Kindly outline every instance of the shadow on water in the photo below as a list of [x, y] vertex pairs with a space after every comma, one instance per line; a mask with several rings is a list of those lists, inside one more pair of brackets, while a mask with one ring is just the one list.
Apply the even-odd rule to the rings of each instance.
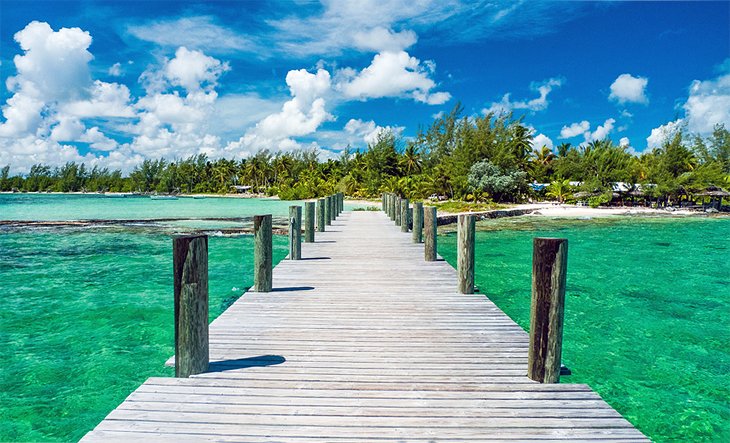
[[289, 292], [302, 291], [313, 290], [316, 288], [309, 286], [302, 286], [300, 287], [286, 287], [274, 288], [270, 291], [273, 292]]
[[261, 367], [277, 365], [284, 363], [286, 361], [285, 357], [278, 355], [261, 355], [263, 356], [250, 357], [238, 359], [210, 362], [207, 373], [218, 372], [222, 372], [253, 367]]

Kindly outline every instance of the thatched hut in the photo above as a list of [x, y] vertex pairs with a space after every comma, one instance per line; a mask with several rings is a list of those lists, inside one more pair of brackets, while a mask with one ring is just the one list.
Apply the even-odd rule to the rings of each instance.
[[[706, 188], [706, 190], [696, 194], [697, 197], [702, 197], [702, 205], [704, 210], [708, 207], [715, 208], [719, 210], [721, 206], [723, 198], [730, 198], [730, 192], [725, 191], [718, 187], [712, 187]], [[709, 204], [706, 203], [706, 197], [710, 198]]]

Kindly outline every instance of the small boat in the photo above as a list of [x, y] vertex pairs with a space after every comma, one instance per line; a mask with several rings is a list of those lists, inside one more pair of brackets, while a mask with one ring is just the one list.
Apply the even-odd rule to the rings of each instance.
[[192, 197], [194, 199], [204, 199], [207, 197], [202, 195], [201, 195], [197, 195]]
[[171, 195], [154, 195], [150, 196], [150, 199], [155, 200], [177, 200], [178, 198], [177, 196]]

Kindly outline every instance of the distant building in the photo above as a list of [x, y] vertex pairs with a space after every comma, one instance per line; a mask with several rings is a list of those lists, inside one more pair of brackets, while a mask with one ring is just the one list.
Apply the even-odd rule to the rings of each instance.
[[230, 187], [236, 192], [234, 193], [245, 193], [249, 192], [252, 188], [252, 186], [234, 185]]

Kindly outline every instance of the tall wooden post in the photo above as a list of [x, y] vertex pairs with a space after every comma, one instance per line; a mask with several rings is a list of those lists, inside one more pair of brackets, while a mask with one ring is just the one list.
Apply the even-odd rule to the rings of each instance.
[[258, 215], [254, 216], [254, 291], [259, 292], [271, 292], [273, 283], [272, 262], [272, 216], [268, 214], [266, 215]]
[[467, 294], [472, 294], [474, 291], [474, 284], [475, 224], [475, 216], [468, 214], [458, 215], [458, 240], [457, 244], [458, 252], [458, 289], [460, 293]]
[[301, 260], [301, 242], [302, 210], [301, 206], [296, 205], [289, 207], [289, 258], [292, 260]]
[[208, 317], [208, 299], [209, 295], [208, 280], [208, 237], [203, 235], [174, 236], [173, 243], [174, 290], [175, 340], [175, 377], [187, 377], [207, 371], [209, 362]]
[[401, 232], [409, 232], [409, 199], [405, 198], [401, 200], [401, 205], [400, 209], [401, 217], [400, 215], [401, 221]]
[[325, 221], [326, 225], [331, 225], [332, 219], [333, 219], [332, 214], [331, 196], [327, 196], [326, 198], [325, 196]]
[[325, 231], [326, 220], [325, 199], [318, 199], [317, 204], [317, 229], [320, 233]]
[[437, 208], [432, 206], [428, 206], [424, 208], [424, 241], [425, 261], [435, 261], [437, 258]]
[[417, 202], [413, 204], [412, 233], [412, 237], [413, 243], [422, 243], [423, 223], [423, 215], [424, 217], [423, 202]]
[[340, 194], [339, 192], [339, 213], [341, 214], [344, 210], [344, 200], [345, 194], [341, 192]]
[[393, 194], [391, 194], [390, 213], [390, 218], [394, 223], [396, 219], [396, 206], [398, 202], [397, 199], [398, 199], [397, 195]]
[[315, 234], [315, 202], [307, 201], [305, 204], [305, 230], [304, 241], [308, 243], [314, 242]]
[[395, 211], [395, 222], [396, 226], [400, 226], [401, 224], [402, 209], [401, 211], [402, 204], [402, 200], [400, 197], [396, 197], [396, 203], [394, 213]]
[[383, 212], [387, 212], [386, 210], [386, 206], [387, 194], [385, 193], [384, 192], [381, 196], [381, 209]]
[[558, 383], [560, 375], [565, 295], [567, 268], [567, 261], [568, 243], [567, 239], [549, 238], [534, 238], [533, 246], [532, 300], [530, 322], [530, 340], [528, 358], [528, 378], [543, 383]]

